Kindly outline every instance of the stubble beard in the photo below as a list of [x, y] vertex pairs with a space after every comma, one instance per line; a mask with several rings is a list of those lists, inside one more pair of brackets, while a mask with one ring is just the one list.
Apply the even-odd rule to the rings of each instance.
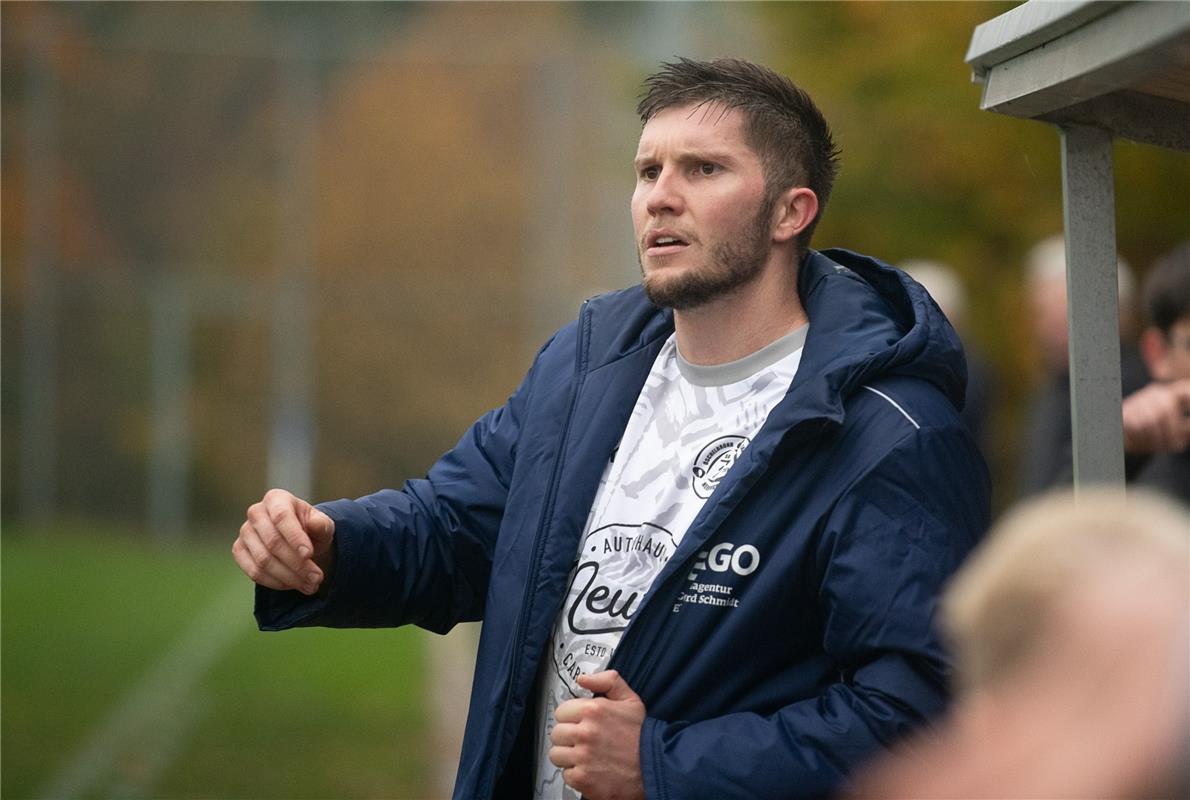
[[769, 223], [774, 203], [767, 196], [750, 226], [742, 228], [733, 240], [720, 242], [710, 248], [708, 263], [674, 276], [645, 273], [643, 262], [643, 255], [639, 254], [644, 289], [651, 302], [658, 307], [679, 310], [696, 309], [733, 292], [755, 280], [761, 273], [768, 258], [770, 241]]

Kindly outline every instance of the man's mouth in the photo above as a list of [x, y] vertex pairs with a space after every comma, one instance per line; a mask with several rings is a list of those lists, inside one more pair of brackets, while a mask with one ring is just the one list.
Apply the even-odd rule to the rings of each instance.
[[645, 253], [650, 256], [663, 256], [679, 252], [689, 245], [689, 241], [683, 236], [676, 232], [665, 230], [656, 230], [650, 232], [645, 239]]

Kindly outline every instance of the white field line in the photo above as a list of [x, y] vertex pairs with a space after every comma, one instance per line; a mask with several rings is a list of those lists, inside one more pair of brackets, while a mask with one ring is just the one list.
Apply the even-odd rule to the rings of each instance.
[[154, 790], [161, 777], [183, 752], [191, 730], [210, 709], [208, 702], [197, 702], [198, 698], [193, 695], [189, 698], [177, 696], [151, 730], [142, 730], [139, 739], [125, 748], [116, 764], [112, 765], [106, 780], [92, 786], [94, 796], [117, 800], [152, 800], [158, 796]]
[[215, 662], [250, 626], [245, 609], [250, 600], [250, 585], [240, 576], [224, 588], [209, 605], [198, 614], [172, 647], [119, 701], [105, 720], [94, 729], [90, 737], [36, 797], [56, 800], [82, 797], [108, 775], [131, 745], [137, 748], [136, 758], [142, 763], [154, 765], [150, 771], [155, 778], [168, 766], [167, 762], [177, 753], [192, 714], [183, 713], [178, 719], [178, 705], [193, 702], [192, 694], [196, 685]]

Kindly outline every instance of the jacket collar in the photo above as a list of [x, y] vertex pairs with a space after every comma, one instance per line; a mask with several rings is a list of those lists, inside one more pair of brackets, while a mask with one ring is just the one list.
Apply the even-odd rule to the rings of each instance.
[[[809, 252], [799, 267], [798, 290], [811, 325], [798, 372], [785, 400], [773, 410], [769, 427], [787, 431], [808, 421], [817, 421], [816, 430], [842, 423], [844, 399], [865, 383], [887, 374], [914, 375], [934, 383], [961, 409], [966, 381], [966, 367], [958, 337], [923, 288], [903, 273], [873, 258], [842, 249]], [[656, 350], [674, 330], [672, 310], [653, 307], [639, 285], [588, 301], [588, 369], [595, 370], [645, 348]]]

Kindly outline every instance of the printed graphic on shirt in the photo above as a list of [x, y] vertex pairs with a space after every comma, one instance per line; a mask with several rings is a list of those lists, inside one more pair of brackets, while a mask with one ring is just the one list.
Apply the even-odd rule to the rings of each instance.
[[573, 696], [580, 696], [582, 690], [574, 680], [581, 674], [600, 670], [609, 661], [621, 633], [627, 626], [656, 575], [673, 554], [677, 546], [672, 534], [660, 526], [646, 524], [613, 524], [591, 531], [583, 541], [578, 563], [574, 569], [563, 612], [563, 625], [556, 631], [551, 655], [557, 679], [562, 682]]
[[694, 462], [692, 488], [697, 496], [704, 499], [709, 498], [721, 480], [749, 444], [747, 436], [729, 435], [715, 439], [703, 448], [696, 457]]

